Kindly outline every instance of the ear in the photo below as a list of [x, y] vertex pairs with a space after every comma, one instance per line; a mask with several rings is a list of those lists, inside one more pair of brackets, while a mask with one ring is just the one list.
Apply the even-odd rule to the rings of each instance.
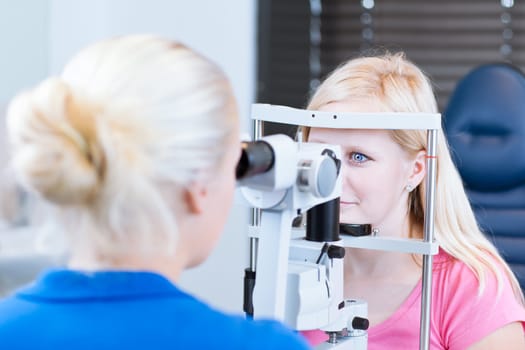
[[417, 153], [416, 157], [413, 161], [411, 167], [409, 170], [409, 176], [408, 181], [412, 186], [414, 188], [418, 186], [423, 180], [426, 174], [426, 151], [422, 150]]
[[187, 210], [193, 214], [201, 214], [204, 210], [206, 201], [208, 196], [208, 192], [207, 188], [204, 184], [197, 182], [192, 182], [184, 191], [184, 195], [183, 195]]

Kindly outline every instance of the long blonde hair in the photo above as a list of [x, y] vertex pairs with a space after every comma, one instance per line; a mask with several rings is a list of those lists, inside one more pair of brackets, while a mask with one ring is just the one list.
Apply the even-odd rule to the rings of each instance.
[[220, 165], [232, 132], [237, 132], [238, 116], [232, 90], [226, 77], [216, 65], [182, 44], [153, 36], [133, 35], [105, 40], [94, 44], [81, 51], [66, 65], [61, 76], [47, 79], [33, 89], [16, 96], [9, 106], [7, 118], [8, 132], [12, 148], [12, 165], [19, 180], [26, 189], [44, 198], [57, 209], [59, 226], [65, 226], [73, 242], [93, 251], [100, 257], [110, 257], [140, 247], [146, 250], [156, 247], [174, 247], [177, 239], [176, 218], [164, 195], [166, 185], [183, 188], [193, 181], [212, 175], [214, 168]]
[[[437, 106], [430, 82], [421, 70], [405, 58], [403, 53], [371, 57], [363, 57], [351, 60], [336, 69], [319, 87], [309, 102], [307, 109], [317, 110], [323, 106], [333, 102], [365, 101], [374, 105], [374, 110], [389, 112], [418, 112], [437, 113]], [[486, 272], [491, 271], [495, 274], [500, 288], [504, 282], [504, 275], [509, 279], [518, 300], [523, 303], [523, 295], [516, 277], [493, 245], [480, 230], [466, 194], [459, 174], [452, 160], [444, 134], [440, 129], [437, 142], [437, 154], [438, 160], [436, 182], [435, 217], [435, 237], [443, 250], [453, 257], [465, 263], [475, 274], [479, 282], [479, 293], [483, 291], [486, 281]], [[410, 193], [408, 206], [411, 231], [411, 236], [421, 238], [425, 209], [425, 185], [423, 183]], [[415, 156], [418, 151], [426, 149], [426, 130], [394, 130], [390, 132], [394, 141], [410, 154]], [[304, 130], [306, 138], [309, 130]]]

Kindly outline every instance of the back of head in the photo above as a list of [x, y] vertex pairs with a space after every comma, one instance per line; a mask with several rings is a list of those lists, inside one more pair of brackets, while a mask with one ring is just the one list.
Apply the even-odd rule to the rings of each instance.
[[213, 169], [220, 164], [230, 135], [237, 132], [237, 112], [231, 88], [225, 76], [216, 65], [181, 44], [155, 37], [138, 35], [109, 39], [90, 46], [78, 53], [66, 66], [61, 76], [48, 79], [32, 90], [18, 95], [11, 103], [8, 112], [8, 131], [13, 150], [12, 164], [19, 180], [27, 190], [36, 193], [55, 205], [59, 210], [61, 222], [75, 227], [65, 227], [74, 234], [73, 240], [88, 244], [101, 255], [109, 255], [129, 248], [125, 242], [144, 243], [149, 240], [174, 242], [176, 238], [175, 219], [163, 196], [162, 184], [168, 183], [183, 188], [193, 181], [211, 176]]

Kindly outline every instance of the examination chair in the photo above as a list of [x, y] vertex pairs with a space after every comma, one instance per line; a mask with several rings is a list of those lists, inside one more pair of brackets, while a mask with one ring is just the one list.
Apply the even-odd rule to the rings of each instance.
[[470, 200], [481, 228], [494, 243], [517, 276], [522, 289], [525, 290], [525, 75], [516, 67], [503, 63], [496, 63], [479, 66], [466, 75], [457, 85], [444, 112], [444, 130], [450, 145], [453, 157], [463, 180]]

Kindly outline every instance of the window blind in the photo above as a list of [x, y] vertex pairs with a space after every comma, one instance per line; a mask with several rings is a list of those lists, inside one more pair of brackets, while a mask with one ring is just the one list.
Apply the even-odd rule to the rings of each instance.
[[[319, 46], [320, 72], [318, 78], [322, 78], [344, 61], [360, 55], [364, 52], [402, 51], [431, 78], [441, 112], [445, 106], [457, 82], [472, 69], [480, 64], [505, 61], [525, 69], [525, 3], [509, 0], [471, 0], [458, 2], [454, 0], [321, 0], [320, 27], [321, 40]], [[308, 99], [311, 81], [317, 77], [312, 76], [310, 55], [312, 51], [311, 25], [313, 18], [310, 1], [302, 0], [259, 0], [258, 74], [257, 101], [265, 103], [282, 104], [301, 108], [305, 106]], [[283, 132], [294, 133], [288, 126], [270, 125], [265, 133]]]
[[[506, 61], [525, 68], [525, 2], [502, 1], [506, 4], [514, 4], [510, 7], [504, 7], [499, 0], [472, 0], [468, 1], [442, 0], [389, 0], [365, 1], [324, 0], [322, 20], [322, 58], [323, 72], [328, 72], [346, 59], [357, 56], [364, 49], [375, 49], [388, 50], [393, 52], [404, 51], [410, 59], [423, 69], [432, 79], [441, 111], [458, 80], [473, 68], [481, 64], [499, 61]], [[366, 44], [366, 37], [372, 35], [371, 39]]]

